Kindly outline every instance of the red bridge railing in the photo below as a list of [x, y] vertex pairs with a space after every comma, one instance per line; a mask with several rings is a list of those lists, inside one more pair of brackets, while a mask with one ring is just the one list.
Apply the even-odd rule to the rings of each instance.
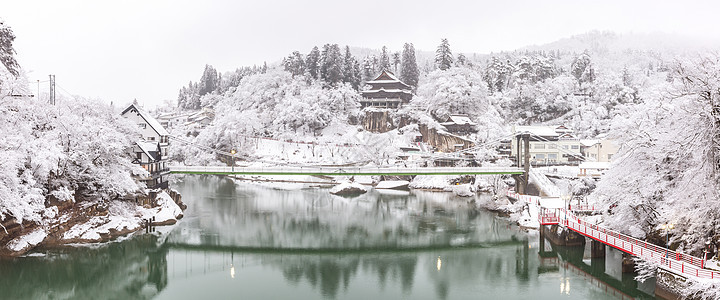
[[[574, 231], [585, 236], [617, 249], [648, 261], [657, 263], [661, 266], [679, 273], [699, 278], [720, 279], [720, 272], [705, 269], [705, 260], [697, 257], [675, 251], [646, 242], [599, 226], [595, 224], [588, 223], [577, 216], [560, 208], [560, 213], [567, 216], [560, 224], [565, 226]], [[506, 194], [517, 199], [523, 199], [514, 196], [528, 196], [519, 194], [512, 192]], [[541, 220], [548, 214], [542, 212], [539, 216]], [[532, 200], [535, 198], [528, 198]]]

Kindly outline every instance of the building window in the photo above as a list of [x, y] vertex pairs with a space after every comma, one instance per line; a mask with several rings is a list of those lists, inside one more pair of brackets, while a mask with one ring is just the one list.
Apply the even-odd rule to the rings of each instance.
[[575, 150], [579, 149], [579, 145], [573, 145], [572, 144], [571, 149]]
[[553, 160], [553, 161], [557, 160], [557, 154], [548, 154], [548, 160]]
[[557, 145], [555, 144], [548, 144], [548, 149], [557, 149]]
[[545, 149], [545, 144], [536, 144], [535, 147], [535, 149]]
[[607, 157], [609, 161], [610, 159], [611, 161], [613, 154], [607, 154]]
[[544, 160], [545, 158], [545, 154], [536, 154], [535, 157], [536, 160]]
[[567, 150], [568, 148], [569, 150], [569, 146], [567, 145], [563, 145], [563, 149]]
[[148, 137], [148, 140], [153, 141], [155, 141], [155, 137]]
[[142, 159], [142, 154], [143, 153], [139, 152], [137, 154], [136, 152], [137, 158], [138, 159], [140, 159], [138, 160]]

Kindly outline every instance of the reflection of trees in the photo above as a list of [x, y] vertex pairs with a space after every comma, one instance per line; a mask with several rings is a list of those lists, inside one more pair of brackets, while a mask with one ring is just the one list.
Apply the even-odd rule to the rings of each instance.
[[25, 257], [0, 262], [0, 290], [4, 299], [50, 299], [61, 298], [84, 299], [150, 299], [167, 285], [167, 266], [166, 257], [167, 251], [157, 248], [157, 237], [151, 235], [135, 236], [127, 241], [106, 244], [97, 248], [82, 248], [54, 251], [47, 257]]
[[356, 276], [360, 269], [364, 272], [376, 274], [381, 288], [385, 287], [389, 280], [397, 280], [403, 291], [409, 292], [412, 288], [418, 259], [416, 255], [298, 255], [289, 258], [284, 256], [282, 263], [276, 266], [281, 268], [285, 279], [289, 282], [296, 285], [304, 280], [314, 287], [319, 289], [323, 296], [327, 298], [337, 298], [340, 288], [347, 290], [352, 278]]
[[396, 248], [459, 245], [506, 239], [508, 233], [507, 222], [499, 221], [490, 213], [481, 213], [465, 199], [459, 198], [447, 193], [416, 191], [403, 195], [391, 195], [374, 192], [350, 199], [330, 195], [326, 190], [309, 189], [288, 191], [272, 189], [250, 184], [239, 184], [232, 190], [227, 190], [229, 186], [235, 186], [231, 181], [220, 177], [189, 177], [178, 187], [191, 207], [186, 212], [188, 217], [198, 216], [187, 223], [188, 230], [175, 231], [169, 241], [207, 245], [283, 248], [333, 248], [337, 249]]

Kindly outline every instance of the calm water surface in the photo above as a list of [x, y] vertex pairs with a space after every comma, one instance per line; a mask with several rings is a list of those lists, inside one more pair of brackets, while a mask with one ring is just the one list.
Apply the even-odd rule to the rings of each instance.
[[182, 192], [187, 207], [185, 218], [164, 233], [139, 234], [121, 241], [86, 247], [42, 250], [27, 257], [0, 260], [0, 299], [357, 299], [652, 299], [653, 282], [635, 283], [632, 274], [620, 274], [619, 252], [608, 251], [608, 259], [590, 259], [586, 249], [554, 247], [534, 233], [527, 233], [492, 213], [477, 209], [465, 198], [458, 198], [448, 194], [418, 191], [392, 194], [373, 192], [354, 198], [331, 196], [326, 189], [307, 188], [283, 190], [243, 183], [236, 184], [226, 178], [203, 176], [188, 176], [174, 187]]

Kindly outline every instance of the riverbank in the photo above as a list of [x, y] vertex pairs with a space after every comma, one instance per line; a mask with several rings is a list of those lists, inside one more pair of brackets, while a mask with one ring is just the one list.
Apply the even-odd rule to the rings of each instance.
[[108, 201], [101, 199], [78, 201], [49, 201], [42, 220], [38, 223], [28, 221], [20, 223], [13, 219], [5, 220], [0, 228], [0, 257], [14, 257], [22, 255], [38, 247], [49, 247], [67, 244], [104, 242], [144, 229], [148, 224], [158, 226], [175, 224], [177, 220], [183, 217], [183, 211], [186, 207], [182, 201], [180, 194], [172, 190], [149, 191], [144, 195], [136, 195], [133, 199], [113, 200]]

